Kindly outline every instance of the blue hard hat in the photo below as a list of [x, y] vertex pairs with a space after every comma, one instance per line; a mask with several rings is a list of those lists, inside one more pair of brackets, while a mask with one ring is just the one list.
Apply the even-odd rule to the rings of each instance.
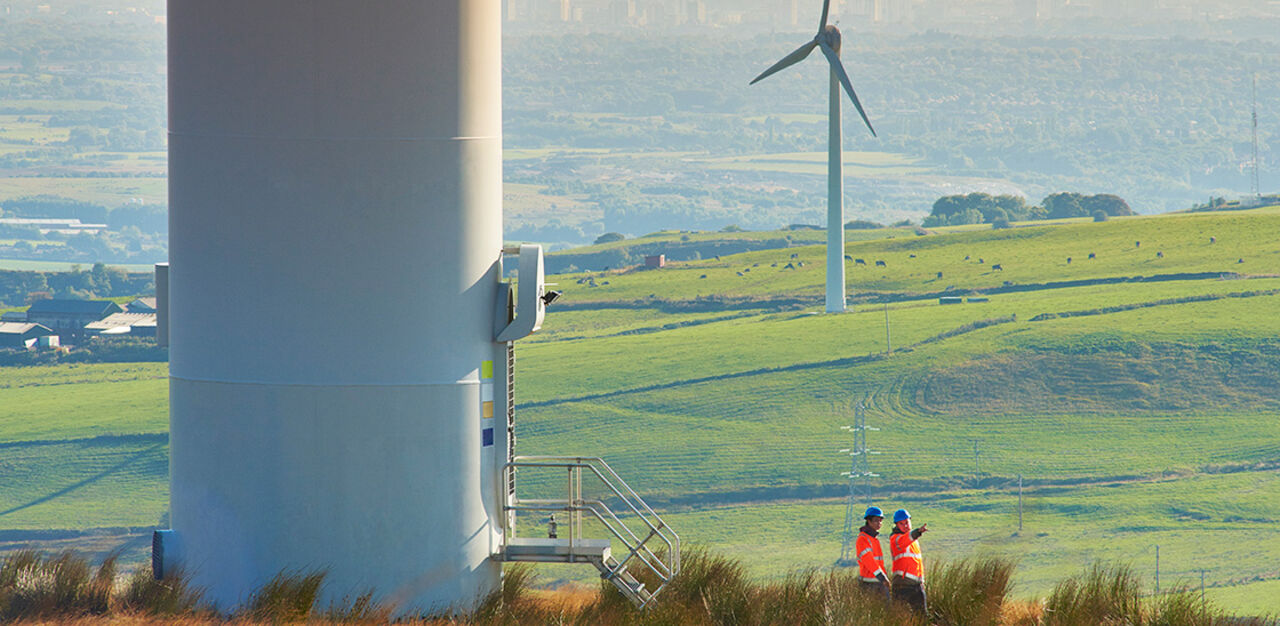
[[873, 506], [867, 508], [864, 514], [864, 519], [872, 517], [884, 517], [883, 511], [880, 508]]
[[910, 519], [910, 516], [906, 509], [900, 509], [895, 512], [893, 518], [894, 523], [896, 523], [905, 520]]

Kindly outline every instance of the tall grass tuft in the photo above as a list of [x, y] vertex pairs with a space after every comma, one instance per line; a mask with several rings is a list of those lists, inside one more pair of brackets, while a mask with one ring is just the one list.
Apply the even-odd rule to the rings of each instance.
[[1074, 626], [1080, 624], [1142, 624], [1144, 616], [1141, 598], [1141, 584], [1129, 566], [1094, 564], [1090, 570], [1082, 575], [1058, 582], [1046, 602], [1043, 623], [1047, 626]]
[[1013, 601], [1006, 602], [1001, 612], [1001, 617], [999, 623], [1003, 626], [1038, 626], [1042, 623], [1044, 606], [1041, 601]]
[[[740, 562], [720, 555], [712, 554], [699, 546], [682, 550], [681, 559], [682, 569], [657, 602], [689, 608], [680, 614], [698, 613], [702, 624], [725, 625], [749, 623], [755, 615], [755, 607], [752, 601], [753, 589], [745, 569]], [[620, 594], [615, 594], [620, 601]]]
[[867, 593], [854, 570], [831, 571], [820, 579], [821, 591], [821, 612], [814, 615], [820, 623], [850, 626], [882, 626], [888, 624], [904, 626], [924, 626], [924, 616], [917, 616], [904, 606], [886, 604], [880, 592]]
[[1017, 565], [1009, 560], [993, 557], [975, 559], [966, 559], [933, 567], [927, 579], [926, 587], [930, 617], [935, 623], [946, 626], [994, 626], [1002, 623], [1002, 613], [1012, 586], [1012, 576]]
[[524, 624], [552, 624], [565, 623], [563, 617], [564, 612], [534, 601], [532, 597], [531, 588], [536, 574], [530, 565], [521, 563], [505, 569], [501, 587], [484, 599], [470, 616], [460, 616], [449, 620], [450, 623], [464, 623], [482, 626], [516, 626]]
[[283, 570], [252, 595], [244, 611], [244, 617], [255, 621], [276, 623], [305, 621], [311, 616], [327, 573], [323, 571], [303, 571]]
[[344, 598], [331, 604], [328, 608], [319, 615], [319, 621], [326, 623], [390, 623], [395, 607], [378, 602], [374, 591], [368, 591], [353, 598]]
[[562, 623], [591, 625], [684, 626], [790, 626], [794, 624], [827, 624], [843, 626], [881, 626], [887, 624], [919, 626], [924, 623], [903, 607], [891, 607], [880, 592], [864, 590], [855, 571], [844, 570], [825, 573], [811, 570], [793, 573], [780, 581], [762, 584], [751, 582], [740, 562], [699, 548], [690, 548], [682, 553], [682, 570], [659, 599], [644, 611], [637, 610], [619, 593], [606, 583], [596, 601]]
[[806, 571], [799, 573], [792, 573], [780, 582], [766, 585], [759, 589], [755, 595], [754, 602], [759, 613], [759, 622], [765, 624], [806, 624], [823, 623], [822, 617], [831, 609], [838, 609], [827, 604], [822, 596], [822, 590], [815, 571]]
[[149, 565], [134, 570], [117, 600], [117, 606], [121, 611], [156, 616], [173, 616], [188, 615], [199, 612], [203, 591], [193, 586], [189, 575], [180, 568], [175, 568], [162, 579], [156, 580]]
[[112, 554], [94, 575], [88, 560], [67, 551], [53, 558], [46, 558], [36, 551], [26, 550], [9, 555], [0, 566], [0, 621], [66, 618], [105, 614], [109, 611], [116, 557]]
[[99, 615], [108, 613], [112, 607], [113, 592], [117, 569], [117, 562], [121, 553], [115, 551], [108, 555], [100, 565], [89, 581], [85, 593], [85, 601], [89, 613]]
[[1214, 615], [1217, 611], [1211, 611], [1209, 604], [1202, 602], [1199, 592], [1193, 592], [1188, 588], [1182, 587], [1165, 594], [1149, 599], [1149, 617], [1145, 623], [1151, 626], [1212, 626], [1221, 623]]

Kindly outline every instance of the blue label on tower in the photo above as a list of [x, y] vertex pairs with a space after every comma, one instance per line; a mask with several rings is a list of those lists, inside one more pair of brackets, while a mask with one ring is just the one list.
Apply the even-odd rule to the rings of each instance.
[[494, 444], [494, 428], [484, 428], [482, 431], [482, 447], [488, 447]]

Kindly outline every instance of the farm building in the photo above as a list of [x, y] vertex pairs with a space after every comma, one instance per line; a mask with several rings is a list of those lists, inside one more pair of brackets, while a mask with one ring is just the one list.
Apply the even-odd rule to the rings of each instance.
[[658, 255], [650, 255], [645, 257], [645, 267], [655, 269], [665, 267], [665, 254], [660, 254]]
[[43, 218], [0, 218], [0, 225], [37, 229], [42, 234], [48, 234], [53, 233], [66, 235], [87, 234], [96, 234], [108, 228], [108, 224], [82, 223], [79, 219]]
[[0, 322], [14, 322], [25, 323], [27, 319], [25, 311], [8, 311], [0, 315]]
[[18, 348], [27, 349], [35, 347], [41, 337], [47, 337], [55, 334], [53, 330], [41, 324], [29, 323], [0, 322], [0, 348]]
[[154, 337], [156, 333], [156, 323], [157, 317], [155, 313], [141, 313], [127, 312], [112, 314], [101, 320], [89, 323], [83, 328], [85, 335], [110, 336], [141, 336]]
[[88, 324], [101, 320], [112, 314], [124, 312], [122, 308], [114, 302], [103, 300], [92, 301], [80, 300], [60, 300], [53, 299], [35, 301], [27, 311], [27, 322], [41, 324], [61, 334], [77, 333]]
[[125, 305], [125, 311], [129, 313], [151, 313], [153, 314], [157, 312], [157, 302], [155, 297], [140, 297]]

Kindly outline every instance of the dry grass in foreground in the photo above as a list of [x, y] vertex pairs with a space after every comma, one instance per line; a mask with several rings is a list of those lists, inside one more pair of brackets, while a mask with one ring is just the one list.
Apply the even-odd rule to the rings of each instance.
[[[1019, 602], [1009, 599], [1014, 563], [996, 558], [965, 560], [932, 567], [928, 588], [930, 612], [927, 620], [862, 591], [855, 571], [799, 572], [775, 582], [750, 581], [740, 562], [696, 548], [683, 555], [684, 569], [650, 610], [638, 611], [610, 586], [550, 592], [534, 589], [532, 569], [520, 566], [508, 569], [501, 588], [470, 611], [399, 618], [397, 623], [466, 626], [532, 625], [631, 626], [700, 625], [965, 626], [1280, 626], [1276, 618], [1232, 617], [1185, 589], [1154, 597], [1143, 596], [1141, 582], [1126, 565], [1097, 565], [1078, 576], [1060, 582], [1043, 602]], [[86, 560], [66, 552], [52, 557], [25, 550], [0, 561], [0, 622], [100, 625], [167, 624], [387, 623], [396, 609], [378, 603], [373, 592], [320, 607], [325, 572], [282, 572], [232, 613], [218, 613], [203, 605], [200, 592], [182, 572], [157, 582], [145, 567], [119, 580], [114, 557], [94, 570]]]

